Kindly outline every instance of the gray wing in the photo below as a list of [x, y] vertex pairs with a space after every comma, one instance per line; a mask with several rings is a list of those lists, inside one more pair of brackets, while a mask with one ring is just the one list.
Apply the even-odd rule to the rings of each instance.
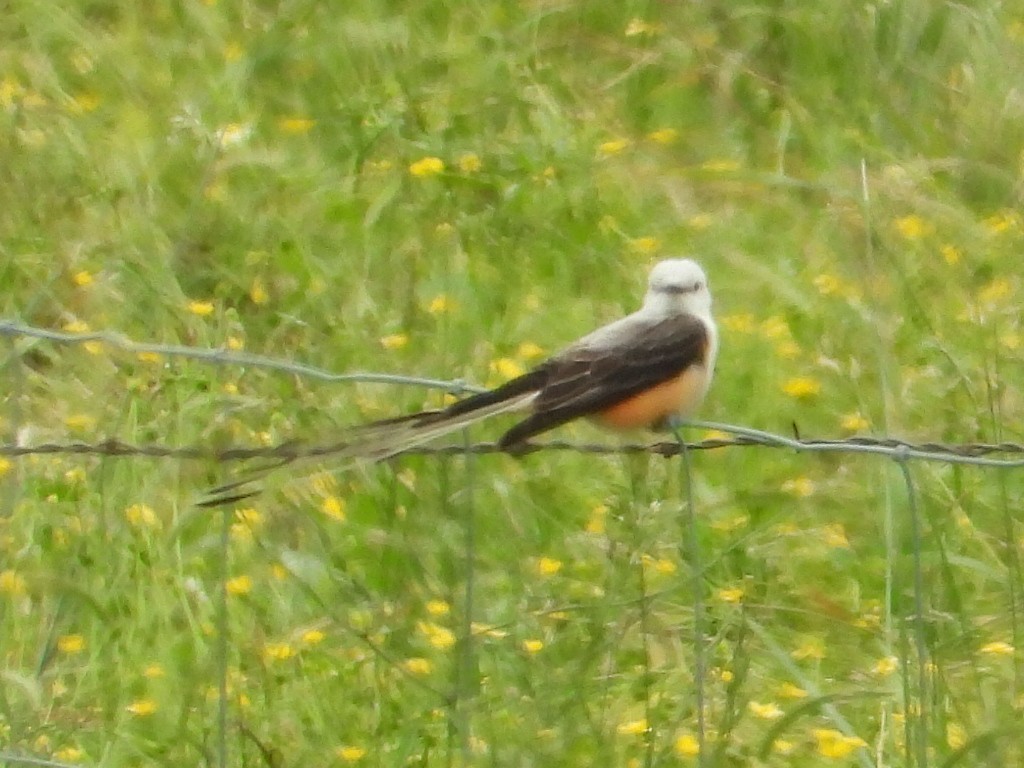
[[707, 327], [702, 319], [685, 314], [635, 322], [614, 337], [587, 339], [552, 358], [545, 365], [547, 375], [533, 406], [533, 414], [507, 432], [498, 443], [503, 448], [512, 447], [537, 434], [582, 416], [594, 414], [677, 376], [690, 366], [706, 359], [709, 342]]

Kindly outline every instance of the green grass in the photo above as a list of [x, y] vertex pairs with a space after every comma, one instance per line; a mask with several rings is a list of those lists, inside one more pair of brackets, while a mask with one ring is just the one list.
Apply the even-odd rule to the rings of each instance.
[[[338, 371], [368, 370], [494, 383], [595, 326], [636, 307], [648, 266], [662, 255], [694, 254], [710, 273], [723, 352], [704, 418], [807, 436], [880, 435], [955, 442], [1021, 440], [1024, 331], [1021, 325], [1024, 9], [1012, 4], [737, 2], [311, 2], [48, 3], [13, 0], [0, 34], [0, 313], [40, 327], [113, 330], [140, 341], [235, 347]], [[4, 461], [0, 537], [0, 752], [99, 766], [216, 764], [222, 736], [232, 765], [695, 765], [694, 596], [686, 543], [684, 475], [681, 462], [547, 452], [526, 457], [416, 458], [326, 476], [279, 472], [266, 495], [224, 517], [193, 505], [206, 488], [231, 475], [224, 467], [144, 460], [60, 457]], [[708, 765], [1021, 765], [1021, 472], [912, 463], [912, 495], [897, 466], [884, 459], [745, 448], [693, 454], [693, 482], [706, 604]], [[88, 440], [220, 445], [330, 439], [341, 426], [439, 403], [437, 393], [375, 385], [328, 385], [265, 371], [17, 339], [4, 343], [1, 441]], [[219, 678], [227, 666], [227, 728], [218, 723]], [[444, 172], [417, 176], [409, 166], [435, 156]], [[217, 606], [228, 584], [226, 659]], [[602, 435], [583, 424], [561, 436], [590, 440]], [[472, 437], [491, 440], [503, 425], [486, 424]], [[927, 646], [922, 691], [918, 640]]]

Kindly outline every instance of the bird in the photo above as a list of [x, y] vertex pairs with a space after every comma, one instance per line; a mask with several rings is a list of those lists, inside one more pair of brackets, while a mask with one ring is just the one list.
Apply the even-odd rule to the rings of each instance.
[[[636, 311], [588, 333], [523, 374], [495, 388], [460, 399], [446, 407], [376, 421], [349, 429], [332, 453], [339, 458], [381, 461], [498, 414], [520, 413], [526, 415], [503, 433], [496, 443], [500, 451], [520, 453], [530, 438], [582, 417], [615, 431], [668, 428], [694, 413], [704, 399], [711, 383], [718, 351], [718, 331], [712, 315], [712, 300], [705, 271], [691, 258], [671, 258], [657, 262], [650, 271], [642, 304]], [[241, 500], [255, 493], [237, 491], [253, 478], [229, 483], [213, 490], [214, 498], [201, 505], [208, 506]]]

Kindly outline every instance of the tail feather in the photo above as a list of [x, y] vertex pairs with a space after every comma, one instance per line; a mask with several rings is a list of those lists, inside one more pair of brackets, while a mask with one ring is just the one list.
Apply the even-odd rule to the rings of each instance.
[[456, 431], [476, 422], [498, 414], [519, 410], [529, 403], [537, 394], [533, 391], [529, 391], [476, 409], [454, 414], [449, 411], [438, 411], [421, 414], [398, 421], [378, 422], [354, 430], [351, 441], [338, 452], [340, 457], [383, 460], [409, 449], [419, 446]]
[[[466, 427], [476, 422], [498, 414], [520, 410], [533, 401], [542, 385], [546, 373], [542, 366], [497, 388], [457, 401], [447, 408], [377, 421], [350, 429], [342, 437], [335, 451], [332, 445], [330, 452], [330, 458], [353, 461], [381, 461]], [[288, 460], [258, 468], [247, 476], [224, 484], [211, 490], [206, 498], [197, 504], [201, 507], [214, 507], [237, 502], [257, 495], [260, 490], [252, 485], [273, 470], [294, 460]]]

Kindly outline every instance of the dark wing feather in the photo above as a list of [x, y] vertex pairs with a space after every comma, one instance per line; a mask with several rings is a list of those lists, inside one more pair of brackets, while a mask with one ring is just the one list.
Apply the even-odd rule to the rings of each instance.
[[692, 315], [677, 315], [653, 321], [646, 329], [642, 327], [623, 342], [630, 345], [592, 348], [587, 346], [572, 347], [549, 361], [547, 380], [533, 404], [534, 414], [510, 429], [498, 443], [504, 449], [513, 447], [532, 436], [582, 416], [591, 415], [673, 378], [695, 360], [703, 358], [708, 340], [705, 323]]

